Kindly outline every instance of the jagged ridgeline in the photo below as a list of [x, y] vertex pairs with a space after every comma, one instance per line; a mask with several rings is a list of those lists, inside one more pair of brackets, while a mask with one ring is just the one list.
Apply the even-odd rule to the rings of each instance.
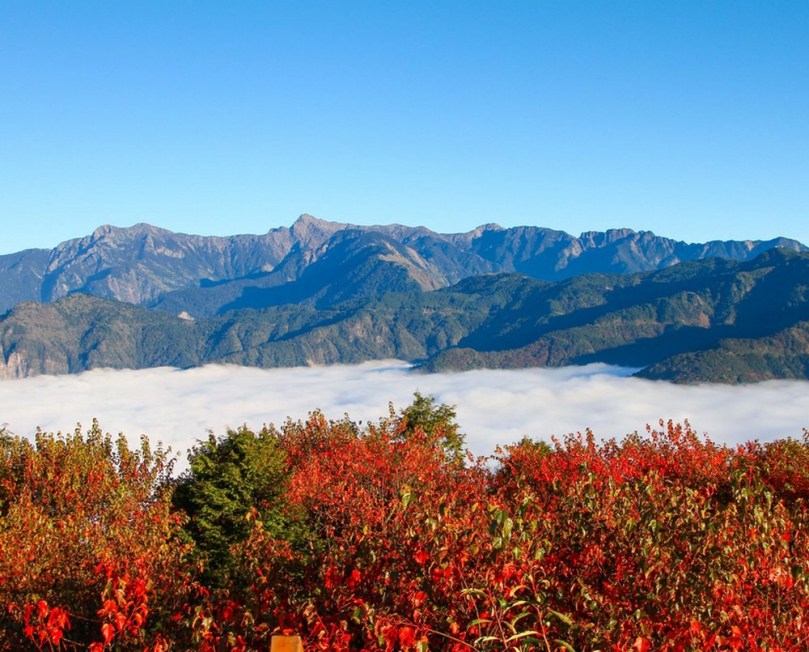
[[787, 239], [688, 244], [624, 229], [578, 236], [536, 227], [502, 228], [491, 224], [464, 234], [438, 234], [423, 228], [349, 226], [303, 216], [290, 228], [279, 228], [258, 236], [207, 237], [178, 234], [143, 224], [125, 229], [104, 226], [86, 238], [66, 242], [51, 250], [33, 250], [0, 257], [0, 306], [7, 311], [0, 322], [0, 373], [7, 377], [76, 372], [98, 367], [137, 368], [167, 365], [187, 367], [216, 362], [267, 367], [358, 362], [387, 358], [412, 359], [427, 371], [567, 365], [603, 362], [641, 368], [640, 375], [683, 382], [745, 382], [773, 378], [806, 378], [809, 374], [809, 255], [802, 244]]

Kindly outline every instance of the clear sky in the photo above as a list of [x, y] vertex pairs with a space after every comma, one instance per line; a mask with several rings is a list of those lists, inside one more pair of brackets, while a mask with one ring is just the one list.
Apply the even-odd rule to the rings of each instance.
[[809, 1], [542, 1], [324, 1], [2, 0], [0, 16], [0, 254], [31, 247], [50, 247], [107, 223], [124, 227], [142, 221], [178, 231], [205, 234], [259, 233], [293, 222], [303, 211], [336, 222], [425, 225], [440, 232], [464, 231], [486, 222], [548, 226], [574, 233], [622, 226], [691, 241], [789, 236], [809, 243]]

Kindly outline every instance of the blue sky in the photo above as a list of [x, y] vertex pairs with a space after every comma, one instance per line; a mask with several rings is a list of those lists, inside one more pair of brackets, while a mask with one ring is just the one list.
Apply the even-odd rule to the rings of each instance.
[[789, 236], [809, 243], [809, 1], [684, 1], [386, 2], [156, 1], [4, 0], [0, 8], [0, 253], [53, 245], [107, 223], [124, 226], [144, 221], [177, 231], [205, 234], [262, 233], [308, 212], [324, 219], [365, 224], [398, 222], [445, 231], [464, 231], [486, 222], [541, 225], [571, 232], [627, 227], [691, 241]]

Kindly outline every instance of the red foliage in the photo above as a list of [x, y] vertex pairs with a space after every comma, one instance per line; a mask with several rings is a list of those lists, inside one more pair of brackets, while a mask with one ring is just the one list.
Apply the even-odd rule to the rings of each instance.
[[306, 423], [290, 422], [273, 436], [286, 458], [283, 498], [275, 507], [291, 528], [284, 534], [266, 526], [267, 505], [259, 498], [250, 515], [251, 534], [232, 549], [236, 563], [219, 586], [201, 584], [187, 543], [181, 543], [178, 516], [170, 513], [152, 462], [119, 461], [125, 454], [78, 452], [95, 440], [45, 438], [28, 448], [19, 442], [5, 447], [0, 472], [0, 593], [7, 616], [0, 619], [5, 648], [90, 646], [92, 650], [133, 649], [267, 650], [272, 633], [300, 633], [307, 650], [599, 650], [645, 652], [651, 650], [803, 650], [809, 648], [809, 521], [807, 510], [809, 442], [786, 441], [733, 449], [711, 443], [687, 426], [670, 423], [620, 441], [598, 442], [591, 433], [570, 436], [550, 446], [523, 440], [487, 460], [460, 459], [447, 446], [446, 432], [439, 426], [428, 433], [395, 417], [362, 429], [348, 420], [331, 422], [315, 412]]
[[166, 482], [171, 467], [163, 450], [151, 451], [145, 440], [137, 453], [130, 450], [122, 438], [115, 444], [95, 426], [85, 436], [79, 431], [67, 436], [38, 433], [34, 442], [5, 436], [0, 439], [0, 603], [5, 604], [7, 617], [0, 617], [0, 650], [83, 648], [95, 642], [97, 651], [115, 645], [116, 649], [139, 649], [160, 647], [163, 636], [160, 631], [193, 574], [183, 559], [187, 548], [179, 542], [182, 518], [170, 512], [170, 496]]

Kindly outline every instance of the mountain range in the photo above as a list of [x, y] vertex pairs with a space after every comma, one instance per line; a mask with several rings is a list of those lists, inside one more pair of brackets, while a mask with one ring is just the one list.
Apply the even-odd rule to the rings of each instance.
[[601, 361], [639, 368], [639, 375], [682, 382], [744, 382], [773, 378], [806, 378], [809, 374], [809, 253], [801, 243], [783, 238], [767, 241], [720, 241], [690, 244], [626, 229], [572, 235], [538, 227], [504, 228], [489, 224], [463, 234], [439, 234], [422, 227], [345, 225], [303, 215], [289, 228], [271, 229], [267, 234], [212, 237], [178, 234], [142, 223], [131, 228], [101, 227], [89, 236], [63, 243], [52, 250], [30, 250], [0, 257], [0, 375], [18, 377], [46, 373], [73, 373], [97, 367], [134, 368], [167, 365], [187, 367], [213, 362], [261, 366], [346, 363], [393, 357], [414, 361], [427, 371], [498, 367], [553, 366]]
[[231, 309], [297, 303], [325, 307], [350, 298], [376, 295], [388, 291], [429, 290], [449, 286], [467, 277], [494, 272], [517, 272], [537, 279], [553, 281], [589, 273], [629, 273], [661, 269], [681, 262], [715, 257], [746, 261], [775, 246], [806, 252], [802, 243], [783, 238], [766, 241], [715, 241], [702, 244], [691, 244], [627, 229], [583, 233], [577, 238], [561, 231], [531, 226], [503, 228], [491, 223], [464, 234], [439, 234], [422, 227], [346, 225], [303, 215], [291, 226], [272, 229], [267, 234], [214, 237], [180, 234], [142, 223], [125, 229], [104, 225], [88, 236], [64, 242], [51, 250], [34, 249], [0, 257], [0, 313], [23, 301], [50, 302], [77, 292], [197, 317], [224, 313]]

